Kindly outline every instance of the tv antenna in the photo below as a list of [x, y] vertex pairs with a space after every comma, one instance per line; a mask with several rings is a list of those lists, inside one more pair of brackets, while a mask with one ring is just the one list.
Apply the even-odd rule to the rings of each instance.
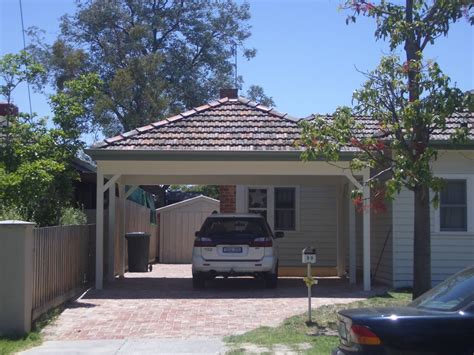
[[234, 56], [234, 88], [236, 88], [237, 90], [238, 80], [238, 57], [237, 44], [238, 43], [234, 42], [232, 44], [232, 52]]
[[[19, 0], [19, 4], [21, 21], [22, 34], [23, 42], [23, 50], [26, 51], [25, 29], [24, 26], [23, 10], [22, 5], [22, 0]], [[27, 86], [28, 98], [29, 104], [30, 118], [32, 115], [32, 105], [31, 98], [30, 85], [28, 80], [26, 80]]]

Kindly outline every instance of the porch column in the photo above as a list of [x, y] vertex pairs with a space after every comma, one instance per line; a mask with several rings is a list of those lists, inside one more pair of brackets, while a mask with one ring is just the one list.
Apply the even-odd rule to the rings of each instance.
[[337, 191], [336, 208], [336, 217], [337, 223], [336, 222], [337, 243], [337, 275], [340, 277], [344, 275], [346, 265], [345, 264], [345, 256], [346, 246], [344, 233], [345, 231], [344, 225], [343, 208], [343, 203], [345, 194], [345, 190], [342, 184], [338, 183], [336, 190]]
[[95, 283], [96, 289], [102, 289], [103, 287], [103, 235], [104, 199], [104, 178], [103, 174], [98, 165], [97, 170], [97, 182], [96, 213], [96, 262]]
[[120, 262], [119, 271], [119, 277], [122, 278], [124, 277], [125, 269], [125, 232], [126, 234], [125, 225], [125, 184], [119, 184], [119, 242], [119, 258]]
[[364, 204], [367, 208], [364, 208], [363, 217], [363, 275], [364, 291], [370, 291], [371, 287], [371, 267], [370, 244], [370, 226], [371, 222], [370, 218], [371, 212], [369, 207], [370, 205], [370, 188], [366, 183], [368, 180], [370, 175], [367, 172], [364, 176], [363, 197]]
[[108, 211], [108, 233], [107, 248], [108, 252], [107, 254], [108, 258], [107, 263], [107, 269], [106, 280], [110, 282], [115, 279], [115, 246], [116, 224], [116, 220], [115, 216], [116, 208], [115, 183], [109, 188]]
[[350, 192], [354, 187], [349, 183], [348, 215], [349, 227], [349, 279], [351, 284], [356, 284], [356, 214], [355, 207], [351, 198]]

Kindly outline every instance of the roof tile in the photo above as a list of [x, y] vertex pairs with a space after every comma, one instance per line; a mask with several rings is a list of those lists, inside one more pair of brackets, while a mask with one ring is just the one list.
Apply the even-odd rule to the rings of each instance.
[[[116, 150], [180, 150], [266, 151], [296, 151], [300, 149], [295, 143], [300, 137], [301, 131], [297, 119], [240, 97], [236, 99], [221, 99], [164, 120], [159, 121], [112, 138], [107, 139], [100, 145], [95, 145], [96, 148]], [[446, 132], [434, 131], [432, 140], [446, 140], [451, 133], [464, 122], [470, 128], [470, 139], [474, 140], [474, 113], [459, 113], [449, 118]], [[381, 135], [377, 121], [369, 117], [358, 116], [357, 120], [364, 127], [357, 133], [359, 137]], [[355, 151], [355, 147], [345, 147], [343, 151]], [[328, 121], [332, 120], [332, 116], [328, 115], [321, 116]], [[312, 115], [306, 119], [313, 119], [317, 116]]]

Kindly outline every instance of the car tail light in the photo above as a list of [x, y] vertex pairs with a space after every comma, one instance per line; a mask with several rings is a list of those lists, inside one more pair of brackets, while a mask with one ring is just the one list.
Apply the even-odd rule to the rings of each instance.
[[267, 237], [263, 237], [259, 238], [255, 238], [251, 244], [252, 247], [272, 247], [273, 245], [272, 239]]
[[204, 247], [215, 246], [213, 241], [212, 240], [212, 239], [205, 237], [198, 238], [200, 237], [196, 238], [194, 242], [194, 247]]
[[352, 342], [363, 345], [377, 345], [381, 344], [381, 342], [380, 338], [367, 327], [355, 324], [354, 323], [351, 327], [350, 332]]

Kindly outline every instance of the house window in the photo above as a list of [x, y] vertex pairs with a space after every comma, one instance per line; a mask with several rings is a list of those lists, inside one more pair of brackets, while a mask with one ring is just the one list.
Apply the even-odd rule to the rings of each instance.
[[275, 188], [275, 195], [274, 218], [275, 230], [295, 230], [296, 210], [295, 192], [295, 188]]
[[260, 214], [267, 220], [267, 189], [253, 189], [253, 188], [248, 190], [248, 209], [249, 213], [253, 213]]
[[445, 185], [440, 196], [440, 231], [467, 231], [467, 187], [466, 180], [446, 180]]

